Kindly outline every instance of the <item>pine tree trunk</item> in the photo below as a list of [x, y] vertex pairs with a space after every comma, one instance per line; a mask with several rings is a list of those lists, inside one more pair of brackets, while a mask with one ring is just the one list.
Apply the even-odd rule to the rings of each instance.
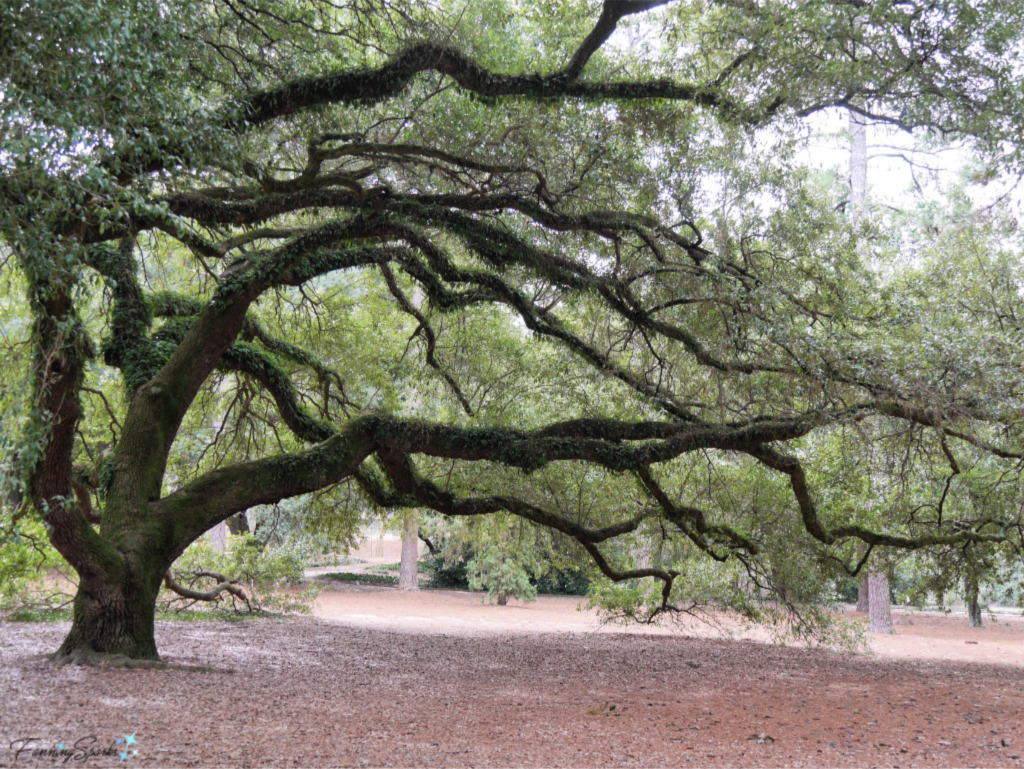
[[[859, 612], [868, 613], [870, 604], [869, 596], [868, 575], [869, 573], [867, 568], [863, 568], [860, 574], [858, 585], [858, 597], [856, 611]], [[866, 548], [863, 544], [859, 544], [857, 548], [857, 555], [858, 561], [865, 556]]]
[[418, 526], [418, 513], [414, 510], [408, 510], [405, 515], [403, 520], [401, 564], [399, 582], [399, 590], [418, 590], [418, 565], [419, 549]]
[[983, 627], [982, 613], [979, 601], [979, 586], [977, 577], [972, 574], [965, 575], [965, 595], [967, 604], [969, 623], [970, 627]]
[[866, 121], [862, 116], [850, 110], [849, 115], [849, 127], [851, 138], [850, 174], [851, 182], [850, 207], [849, 216], [850, 220], [855, 223], [860, 221], [864, 215], [866, 207], [867, 183], [867, 142]]
[[879, 571], [870, 573], [868, 577], [869, 599], [869, 628], [871, 632], [889, 634], [895, 633], [890, 610], [889, 581], [885, 572]]
[[857, 611], [867, 613], [870, 611], [870, 601], [869, 578], [869, 574], [865, 572], [860, 575], [858, 586], [858, 592]]
[[210, 540], [210, 544], [213, 549], [219, 552], [225, 552], [226, 548], [228, 531], [226, 523], [222, 521], [209, 530]]

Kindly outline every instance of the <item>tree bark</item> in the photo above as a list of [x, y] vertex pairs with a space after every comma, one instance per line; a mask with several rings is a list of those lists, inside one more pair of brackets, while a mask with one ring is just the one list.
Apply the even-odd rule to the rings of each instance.
[[226, 552], [227, 536], [227, 526], [224, 522], [220, 522], [209, 530], [210, 540], [211, 547], [215, 550], [222, 552]]
[[233, 515], [226, 520], [225, 523], [231, 535], [239, 535], [245, 533], [250, 533], [250, 530], [247, 518], [244, 512]]
[[[866, 568], [861, 571], [858, 584], [858, 597], [856, 611], [859, 612], [868, 613], [870, 605], [869, 590], [869, 583], [868, 585], [869, 573]], [[859, 545], [857, 549], [858, 560], [864, 556], [866, 549], [864, 545]]]
[[155, 603], [162, 575], [129, 563], [120, 580], [112, 577], [102, 581], [94, 578], [83, 580], [74, 599], [72, 627], [53, 659], [57, 662], [81, 663], [111, 655], [118, 655], [137, 660], [159, 660], [154, 634]]
[[418, 590], [418, 559], [419, 555], [418, 514], [415, 509], [410, 509], [405, 514], [403, 520], [401, 565], [399, 581], [399, 590]]
[[889, 582], [887, 574], [883, 571], [870, 572], [868, 577], [869, 599], [869, 628], [871, 632], [887, 634], [894, 634], [895, 632], [891, 616], [889, 590]]
[[859, 577], [858, 592], [857, 611], [867, 613], [870, 611], [870, 602], [869, 575], [864, 573]]
[[979, 583], [976, 575], [968, 573], [965, 577], [965, 595], [967, 604], [969, 623], [970, 627], [983, 627], [982, 613], [979, 601]]

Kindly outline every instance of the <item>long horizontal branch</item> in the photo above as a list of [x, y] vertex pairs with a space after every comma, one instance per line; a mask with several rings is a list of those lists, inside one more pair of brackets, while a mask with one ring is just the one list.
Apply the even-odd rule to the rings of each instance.
[[336, 435], [305, 451], [215, 469], [154, 504], [178, 525], [199, 526], [195, 536], [226, 517], [251, 507], [318, 490], [352, 475], [370, 454], [422, 455], [471, 461], [491, 461], [530, 471], [555, 461], [587, 461], [614, 471], [633, 470], [702, 449], [747, 451], [764, 442], [793, 439], [836, 417], [816, 411], [786, 420], [766, 420], [741, 426], [727, 427], [617, 422], [609, 420], [606, 439], [598, 420], [574, 420], [533, 432], [501, 428], [468, 428], [396, 418], [383, 414], [368, 414], [353, 419]]
[[712, 85], [681, 84], [665, 79], [636, 81], [582, 82], [577, 79], [582, 67], [572, 62], [566, 69], [547, 75], [532, 74], [514, 75], [491, 72], [449, 45], [422, 43], [407, 49], [379, 68], [363, 68], [338, 72], [323, 76], [304, 78], [242, 99], [236, 116], [228, 123], [239, 128], [248, 125], [259, 125], [281, 117], [327, 104], [379, 101], [397, 96], [407, 88], [417, 74], [431, 71], [450, 77], [464, 89], [485, 97], [574, 98], [597, 101], [647, 99], [679, 100], [728, 109], [731, 113], [744, 114], [743, 107], [715, 93]]
[[446, 515], [465, 517], [485, 515], [504, 510], [525, 519], [563, 533], [582, 543], [596, 544], [636, 530], [647, 516], [639, 516], [598, 529], [588, 529], [575, 522], [549, 512], [517, 498], [503, 495], [483, 497], [459, 497], [442, 489], [416, 472], [409, 455], [391, 450], [381, 450], [377, 454], [385, 471], [398, 493]]

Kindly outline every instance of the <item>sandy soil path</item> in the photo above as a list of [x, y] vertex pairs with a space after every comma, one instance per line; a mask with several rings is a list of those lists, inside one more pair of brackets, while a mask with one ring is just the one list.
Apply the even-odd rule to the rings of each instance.
[[[505, 608], [482, 603], [480, 593], [426, 590], [404, 592], [385, 587], [342, 585], [329, 585], [316, 601], [315, 614], [325, 620], [366, 627], [473, 633], [502, 632], [569, 632], [658, 635], [683, 635], [708, 638], [720, 637], [720, 632], [695, 621], [671, 628], [633, 626], [625, 627], [603, 624], [596, 612], [587, 610], [579, 598], [564, 596], [540, 596], [537, 602], [523, 603], [513, 600]], [[932, 612], [896, 612], [897, 634], [893, 636], [870, 635], [872, 654], [879, 658], [1001, 663], [1024, 667], [1024, 617], [1016, 615], [987, 616], [985, 628], [968, 628], [965, 614], [955, 613], [948, 615]], [[736, 636], [750, 640], [767, 640], [764, 633], [739, 631]], [[863, 616], [850, 612], [851, 617]]]

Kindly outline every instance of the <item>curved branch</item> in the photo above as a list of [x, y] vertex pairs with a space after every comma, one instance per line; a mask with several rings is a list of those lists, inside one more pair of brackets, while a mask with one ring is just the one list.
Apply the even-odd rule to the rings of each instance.
[[986, 534], [970, 530], [964, 530], [951, 534], [934, 534], [909, 537], [878, 533], [858, 525], [844, 526], [827, 529], [820, 523], [803, 468], [798, 460], [765, 446], [746, 451], [765, 466], [790, 476], [791, 486], [799, 508], [804, 527], [811, 536], [826, 545], [831, 545], [842, 539], [856, 538], [871, 546], [889, 546], [904, 550], [916, 550], [933, 545], [950, 545], [974, 542], [1002, 543], [1011, 541], [1005, 530], [1005, 526], [998, 524], [1003, 531], [998, 534]]
[[227, 593], [236, 597], [245, 602], [250, 607], [250, 598], [246, 593], [237, 583], [219, 574], [205, 572], [196, 576], [208, 576], [219, 582], [209, 590], [200, 592], [183, 586], [176, 582], [169, 571], [164, 574], [164, 583], [166, 587], [181, 597], [196, 601], [212, 602], [217, 601], [222, 593]]
[[407, 454], [385, 449], [376, 452], [381, 464], [393, 484], [397, 494], [447, 515], [465, 517], [484, 515], [504, 510], [517, 516], [563, 533], [582, 543], [595, 544], [636, 530], [648, 516], [641, 516], [595, 530], [587, 528], [516, 498], [504, 496], [461, 498], [441, 489], [435, 484], [417, 473], [411, 459]]
[[[648, 467], [642, 467], [637, 473], [642, 483], [660, 505], [667, 518], [674, 523], [703, 551], [716, 560], [722, 562], [728, 559], [729, 553], [724, 554], [716, 553], [703, 535], [715, 535], [733, 549], [741, 548], [755, 556], [759, 551], [758, 546], [750, 539], [730, 526], [723, 524], [714, 525], [707, 522], [705, 513], [698, 508], [676, 505], [668, 496], [651, 475]], [[696, 532], [690, 528], [689, 523], [696, 527]]]
[[652, 8], [667, 4], [670, 0], [605, 0], [597, 24], [580, 45], [570, 61], [560, 74], [571, 80], [578, 78], [591, 57], [607, 40], [615, 30], [620, 20], [625, 16], [646, 11]]
[[416, 333], [422, 333], [426, 340], [426, 348], [425, 357], [427, 364], [441, 375], [459, 401], [467, 415], [472, 416], [473, 410], [469, 402], [456, 381], [448, 372], [443, 369], [435, 357], [436, 343], [436, 334], [426, 318], [418, 309], [414, 307], [398, 285], [394, 275], [386, 263], [381, 263], [379, 267], [391, 293], [398, 303], [402, 310], [416, 319], [419, 325]]

